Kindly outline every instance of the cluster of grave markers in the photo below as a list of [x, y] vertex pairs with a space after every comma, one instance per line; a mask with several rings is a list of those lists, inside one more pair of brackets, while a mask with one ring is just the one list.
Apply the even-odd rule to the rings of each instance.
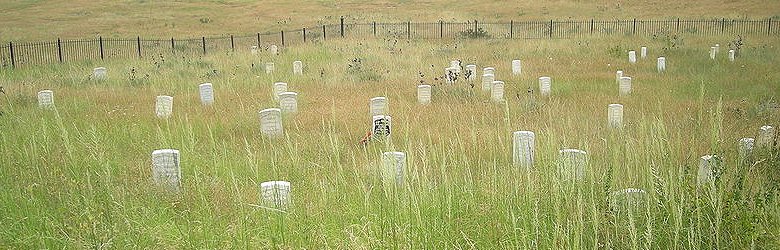
[[[266, 137], [274, 138], [283, 136], [282, 114], [292, 114], [298, 112], [297, 93], [288, 91], [288, 84], [284, 82], [274, 82], [272, 98], [279, 103], [279, 108], [267, 108], [259, 112], [261, 133]], [[160, 149], [152, 151], [152, 177], [156, 184], [178, 191], [181, 183], [180, 152], [175, 149]], [[588, 162], [587, 152], [577, 149], [564, 148], [559, 151], [558, 176], [565, 180], [580, 180], [584, 179]], [[515, 131], [512, 136], [513, 165], [530, 171], [534, 165], [535, 143], [535, 133], [531, 131]], [[389, 103], [387, 97], [375, 97], [370, 99], [369, 108], [372, 119], [372, 139], [382, 140], [390, 136], [392, 118], [389, 113]], [[261, 183], [261, 198], [265, 206], [285, 210], [289, 207], [291, 186], [288, 181], [269, 181]], [[770, 148], [774, 145], [775, 131], [772, 126], [761, 126], [757, 139], [743, 138], [739, 140], [738, 147], [740, 161], [748, 162], [755, 148]], [[385, 180], [393, 182], [400, 186], [403, 182], [406, 165], [406, 155], [402, 152], [384, 152], [382, 156], [382, 175]], [[494, 67], [484, 67], [482, 77], [482, 90], [490, 93], [491, 100], [495, 102], [504, 102], [504, 82], [496, 80]], [[702, 186], [714, 180], [722, 160], [717, 155], [704, 155], [700, 159], [697, 183]], [[608, 128], [619, 129], [623, 128], [623, 104], [608, 104]], [[173, 97], [162, 95], [156, 98], [155, 113], [159, 118], [166, 119], [173, 114]], [[199, 84], [199, 93], [202, 104], [208, 106], [214, 104], [214, 89], [211, 83]], [[623, 71], [616, 71], [616, 78], [620, 96], [628, 96], [631, 92], [631, 77], [625, 76]], [[41, 109], [54, 109], [54, 92], [50, 90], [43, 90], [38, 93], [38, 104]], [[417, 86], [417, 94], [418, 102], [423, 105], [431, 104], [432, 86], [426, 84]], [[540, 95], [545, 96], [551, 95], [551, 78], [547, 76], [538, 77]], [[458, 79], [452, 76], [461, 72], [460, 61], [451, 61], [450, 67], [445, 69], [448, 82], [454, 82]], [[636, 196], [645, 194], [644, 190], [632, 188], [615, 191], [614, 195]], [[96, 80], [107, 80], [107, 68], [99, 67], [93, 70], [92, 78]], [[521, 60], [513, 60], [511, 64], [512, 74], [516, 76], [522, 74]], [[476, 65], [470, 63], [466, 68], [469, 82], [476, 79]], [[303, 75], [303, 62], [293, 61], [293, 75]], [[666, 68], [666, 57], [657, 57], [657, 72], [663, 72]], [[714, 60], [719, 48], [718, 43], [710, 49], [710, 57]], [[268, 62], [265, 67], [266, 73], [271, 74], [274, 70], [274, 63]], [[629, 63], [636, 63], [636, 51], [629, 51]], [[640, 58], [647, 58], [647, 47], [642, 46], [640, 52]], [[278, 54], [278, 48], [273, 44], [268, 50], [274, 55]], [[729, 50], [729, 60], [734, 62], [734, 50]], [[251, 50], [253, 55], [257, 53], [258, 48], [254, 45]]]

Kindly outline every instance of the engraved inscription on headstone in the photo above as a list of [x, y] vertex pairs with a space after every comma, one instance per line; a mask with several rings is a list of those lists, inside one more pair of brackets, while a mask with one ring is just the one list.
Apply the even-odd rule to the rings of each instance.
[[174, 97], [162, 95], [164, 96], [157, 96], [156, 100], [155, 111], [157, 117], [166, 119], [170, 117], [172, 114], [173, 98]]
[[283, 130], [281, 112], [280, 108], [269, 108], [263, 110], [259, 112], [260, 119], [261, 133], [266, 136], [271, 137], [275, 137], [282, 136], [284, 131]]
[[180, 157], [179, 150], [171, 149], [161, 149], [152, 151], [152, 175], [154, 182], [158, 185], [164, 186], [178, 190], [180, 186], [181, 178]]
[[54, 95], [52, 90], [43, 90], [38, 92], [37, 96], [39, 108], [46, 109], [53, 109], [54, 107]]

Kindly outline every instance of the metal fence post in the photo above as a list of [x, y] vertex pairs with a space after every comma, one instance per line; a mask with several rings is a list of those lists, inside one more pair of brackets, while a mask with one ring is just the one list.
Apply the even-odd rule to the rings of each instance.
[[306, 28], [302, 28], [303, 37], [303, 41], [305, 44], [306, 40]]
[[324, 25], [322, 26], [323, 36], [323, 41], [326, 40], [326, 26]]
[[376, 22], [374, 21], [372, 25], [373, 29], [373, 31], [372, 31], [374, 36], [376, 36]]
[[343, 39], [344, 36], [344, 19], [343, 15], [340, 19], [340, 34]]
[[591, 19], [591, 22], [590, 33], [592, 36], [594, 29], [594, 19]]
[[234, 36], [232, 35], [230, 35], [231, 48], [232, 52], [235, 52], [234, 41]]
[[141, 45], [140, 36], [137, 36], [137, 49], [138, 57], [141, 58], [142, 58], [141, 47]]
[[510, 30], [509, 35], [510, 33], [510, 39], [513, 38], [513, 20], [510, 20]]
[[550, 38], [552, 38], [553, 34], [553, 20], [550, 21], [549, 37]]
[[410, 26], [410, 21], [407, 21], [407, 38], [409, 41], [410, 37], [410, 28], [411, 24]]
[[636, 33], [636, 18], [634, 18], [633, 21], [632, 35], [635, 35]]
[[474, 28], [473, 30], [476, 35], [478, 23], [477, 20], [474, 20]]
[[257, 33], [257, 47], [260, 48], [261, 44], [261, 42], [260, 33]]
[[721, 33], [725, 33], [725, 18], [722, 18], [721, 27]]
[[772, 23], [772, 19], [771, 16], [768, 20], [768, 25], [767, 34], [771, 34]]
[[11, 42], [9, 42], [10, 55], [11, 59], [12, 68], [15, 68], [15, 57], [13, 43]]
[[205, 37], [202, 37], [202, 47], [203, 53], [205, 56], [206, 52], [206, 44]]
[[171, 49], [172, 53], [176, 54], [175, 53], [175, 43], [174, 38], [171, 38]]
[[443, 20], [440, 20], [439, 25], [440, 23], [440, 38], [443, 38]]
[[63, 61], [62, 53], [61, 42], [60, 38], [58, 38], [57, 41], [58, 54], [59, 62], [62, 63]]
[[281, 35], [281, 45], [284, 46], [285, 46], [284, 32], [282, 29], [280, 33]]
[[102, 61], [104, 59], [104, 55], [103, 44], [102, 36], [99, 37], [99, 41], [100, 57]]
[[676, 28], [676, 32], [679, 32], [680, 26], [680, 20], [681, 19], [677, 18]]

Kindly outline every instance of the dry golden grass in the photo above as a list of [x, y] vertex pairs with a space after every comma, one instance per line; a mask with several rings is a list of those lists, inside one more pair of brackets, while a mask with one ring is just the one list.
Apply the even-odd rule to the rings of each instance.
[[5, 41], [48, 40], [58, 37], [68, 38], [113, 37], [198, 37], [204, 35], [239, 34], [296, 29], [308, 26], [337, 23], [340, 16], [345, 16], [347, 21], [361, 23], [375, 21], [385, 22], [406, 21], [424, 22], [477, 20], [486, 21], [572, 19], [612, 19], [643, 18], [648, 19], [725, 17], [730, 18], [766, 18], [780, 15], [780, 1], [754, 0], [733, 1], [729, 0], [668, 1], [656, 0], [618, 1], [609, 0], [587, 1], [570, 0], [550, 1], [443, 1], [437, 0], [416, 2], [408, 1], [178, 1], [90, 1], [83, 0], [63, 1], [28, 1], [8, 1], [0, 5], [0, 37]]

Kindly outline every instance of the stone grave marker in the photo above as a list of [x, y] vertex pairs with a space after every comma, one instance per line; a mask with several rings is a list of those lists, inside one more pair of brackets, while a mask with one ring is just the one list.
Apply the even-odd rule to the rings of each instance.
[[535, 145], [535, 134], [530, 131], [515, 131], [513, 134], [513, 163], [515, 167], [523, 167], [529, 172], [532, 168], [534, 163]]
[[203, 105], [212, 105], [214, 102], [214, 97], [213, 88], [211, 83], [204, 83], [199, 85], [199, 92], [201, 101]]
[[382, 140], [390, 136], [392, 131], [392, 120], [391, 116], [387, 115], [373, 115], [372, 118], [372, 139]]
[[157, 96], [156, 99], [155, 112], [158, 118], [162, 118], [165, 119], [169, 118], [172, 114], [173, 101], [173, 97], [164, 95], [160, 96]]
[[469, 72], [468, 75], [468, 80], [470, 81], [474, 81], [476, 78], [477, 71], [476, 70], [476, 65], [470, 64], [468, 65], [466, 65], [466, 71]]
[[515, 59], [517, 60], [513, 60], [511, 65], [512, 69], [513, 75], [520, 75], [522, 70], [521, 60]]
[[405, 153], [401, 152], [384, 152], [382, 156], [383, 165], [382, 176], [385, 183], [390, 183], [392, 182], [396, 185], [402, 185], [404, 182], [404, 174], [406, 166], [406, 157]]
[[486, 92], [490, 92], [492, 85], [493, 81], [495, 81], [495, 76], [492, 74], [483, 74], [482, 77], [482, 90]]
[[619, 70], [617, 71], [616, 72], [616, 83], [619, 83], [620, 82], [620, 78], [623, 77], [624, 72], [620, 70]]
[[279, 100], [280, 110], [284, 113], [297, 113], [298, 108], [297, 97], [298, 94], [295, 92], [283, 92], [279, 94]]
[[293, 74], [296, 75], [302, 75], [303, 73], [303, 65], [301, 61], [294, 61], [293, 64]]
[[[637, 188], [627, 188], [620, 190], [616, 191], [611, 194], [610, 205], [613, 210], [620, 211], [626, 209], [630, 210], [634, 210], [644, 205], [647, 194], [645, 190]], [[637, 212], [643, 212], [642, 210]]]
[[381, 115], [388, 115], [389, 113], [389, 103], [387, 98], [385, 97], [375, 97], [370, 99], [370, 113], [372, 116]]
[[716, 176], [718, 173], [721, 162], [720, 158], [715, 155], [707, 155], [700, 157], [698, 173], [697, 181], [697, 185], [701, 186], [702, 185], [706, 185], [715, 180]]
[[270, 45], [269, 50], [269, 52], [273, 55], [277, 55], [278, 53], [278, 46], [276, 45]]
[[290, 182], [284, 181], [267, 181], [260, 184], [262, 205], [266, 207], [272, 208], [285, 211], [290, 207], [292, 199], [291, 198], [291, 187]]
[[733, 49], [728, 51], [728, 57], [730, 62], [734, 62], [735, 60], [735, 49], [734, 51]]
[[772, 147], [774, 143], [775, 131], [773, 127], [768, 125], [766, 125], [759, 128], [759, 135], [755, 142], [755, 146], [758, 148], [770, 148]]
[[502, 102], [504, 99], [504, 82], [502, 81], [493, 81], [493, 83], [491, 87], [491, 97], [492, 101], [497, 102]]
[[632, 90], [631, 91], [632, 85], [632, 81], [631, 77], [625, 77], [625, 76], [620, 78], [619, 89], [619, 93], [621, 96], [625, 96], [630, 94]]
[[633, 64], [634, 62], [635, 64], [637, 60], [636, 56], [636, 52], [632, 50], [628, 52], [628, 58], [629, 62]]
[[483, 75], [486, 74], [490, 74], [495, 76], [495, 69], [492, 67], [485, 67], [487, 68], [483, 68]]
[[93, 69], [93, 79], [98, 80], [106, 80], [107, 78], [107, 69], [104, 67], [98, 67]]
[[178, 191], [179, 189], [182, 176], [180, 165], [180, 155], [179, 150], [173, 149], [161, 149], [152, 151], [152, 175], [154, 182], [158, 185], [166, 187]]
[[713, 60], [717, 59], [716, 58], [716, 47], [711, 47], [710, 50], [710, 58]]
[[42, 90], [37, 93], [38, 104], [39, 108], [44, 109], [53, 109], [54, 107], [54, 95], [52, 90]]
[[752, 138], [741, 138], [739, 141], [738, 149], [739, 157], [740, 161], [744, 163], [749, 161], [752, 154], [753, 149], [755, 140]]
[[588, 161], [586, 152], [578, 149], [560, 149], [559, 152], [559, 156], [558, 171], [560, 175], [563, 180], [583, 180], [585, 177], [585, 169], [587, 165]]
[[662, 72], [665, 71], [666, 67], [666, 62], [665, 57], [658, 57], [657, 60], [657, 70], [658, 72]]
[[642, 46], [640, 49], [640, 57], [641, 59], [645, 59], [647, 56], [647, 48], [646, 46]]
[[417, 94], [418, 102], [421, 104], [429, 104], [431, 101], [432, 87], [429, 85], [419, 85], [417, 88]]
[[260, 121], [261, 133], [266, 136], [272, 138], [282, 136], [284, 132], [283, 130], [281, 113], [281, 109], [277, 108], [270, 108], [259, 111]]
[[539, 84], [540, 94], [543, 96], [549, 96], [551, 93], [551, 78], [549, 77], [544, 76], [539, 78]]
[[608, 122], [609, 128], [615, 129], [619, 129], [623, 127], [623, 105], [619, 104], [611, 104], [609, 105], [608, 106]]
[[271, 74], [275, 70], [275, 66], [273, 62], [269, 62], [265, 63], [265, 70], [266, 74]]
[[275, 82], [273, 86], [273, 96], [274, 100], [278, 101], [279, 99], [279, 95], [284, 92], [287, 92], [288, 90], [288, 84], [284, 82]]

